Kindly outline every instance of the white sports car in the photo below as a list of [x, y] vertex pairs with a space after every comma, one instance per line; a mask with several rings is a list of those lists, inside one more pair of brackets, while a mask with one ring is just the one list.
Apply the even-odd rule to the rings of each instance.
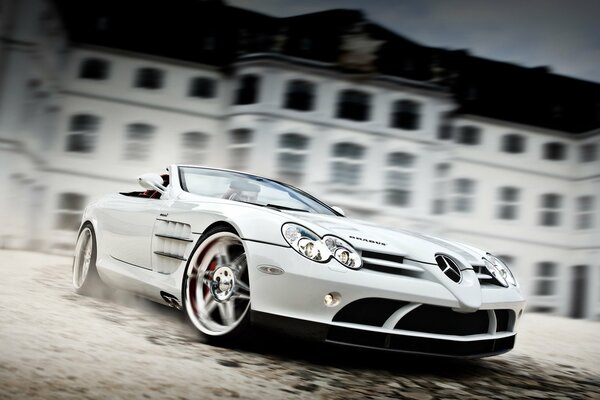
[[235, 171], [173, 164], [164, 175], [146, 174], [138, 179], [145, 191], [111, 194], [88, 206], [84, 212], [73, 263], [73, 285], [78, 293], [92, 293], [98, 285], [120, 288], [183, 310], [193, 325], [209, 340], [232, 340], [258, 325], [333, 343], [396, 351], [455, 357], [479, 357], [502, 353], [513, 349], [518, 321], [523, 311], [524, 298], [510, 270], [500, 259], [473, 247], [399, 229], [383, 227], [345, 217], [341, 209], [329, 206], [297, 188], [265, 178]]

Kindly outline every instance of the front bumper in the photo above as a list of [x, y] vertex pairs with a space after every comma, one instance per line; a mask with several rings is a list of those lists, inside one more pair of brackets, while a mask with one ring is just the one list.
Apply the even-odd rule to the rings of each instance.
[[440, 339], [393, 333], [379, 332], [324, 324], [265, 313], [252, 311], [251, 316], [252, 323], [261, 327], [291, 336], [339, 345], [368, 349], [442, 357], [459, 358], [478, 358], [497, 355], [510, 351], [514, 346], [517, 334], [489, 338], [466, 340]]
[[[365, 269], [355, 271], [342, 266], [334, 260], [321, 264], [305, 259], [290, 248], [246, 241], [252, 298], [253, 319], [255, 323], [272, 327], [283, 324], [291, 334], [355, 346], [457, 357], [490, 355], [508, 351], [513, 347], [518, 321], [524, 306], [524, 299], [518, 288], [482, 287], [477, 290], [479, 308], [464, 308], [464, 302], [456, 294], [461, 288], [447, 286], [435, 280], [396, 275]], [[330, 293], [340, 294], [340, 302], [333, 307], [325, 305], [324, 296]], [[273, 276], [257, 269], [264, 265], [277, 267], [283, 270], [283, 274]], [[435, 270], [437, 266], [424, 265]], [[475, 293], [471, 286], [468, 293]], [[456, 325], [465, 329], [454, 329]], [[430, 324], [422, 322], [432, 320]]]

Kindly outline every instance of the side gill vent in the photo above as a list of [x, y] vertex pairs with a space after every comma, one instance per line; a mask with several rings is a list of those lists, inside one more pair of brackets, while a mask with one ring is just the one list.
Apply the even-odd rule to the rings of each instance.
[[448, 256], [441, 254], [434, 256], [437, 264], [444, 274], [451, 280], [456, 283], [460, 282], [462, 278], [462, 274], [460, 269], [457, 264], [453, 259]]

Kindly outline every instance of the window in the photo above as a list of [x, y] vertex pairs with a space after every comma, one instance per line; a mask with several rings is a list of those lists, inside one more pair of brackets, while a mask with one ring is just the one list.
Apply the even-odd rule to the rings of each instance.
[[518, 218], [518, 204], [520, 196], [520, 189], [515, 187], [505, 186], [507, 187], [500, 187], [498, 190], [498, 205], [496, 218], [500, 219], [509, 220], [514, 220]]
[[476, 145], [480, 143], [481, 139], [481, 132], [480, 128], [473, 126], [461, 126], [458, 130], [456, 139], [457, 143], [469, 145]]
[[556, 294], [557, 268], [556, 264], [552, 262], [539, 262], [536, 267], [536, 272], [534, 288], [534, 294], [540, 296], [550, 296]]
[[405, 100], [400, 100], [393, 103], [393, 110], [390, 124], [392, 127], [406, 130], [415, 130], [419, 129], [420, 123], [420, 119], [421, 105], [415, 101]]
[[332, 180], [334, 184], [347, 185], [357, 185], [360, 181], [361, 171], [365, 149], [363, 146], [357, 144], [346, 142], [336, 144], [333, 148], [332, 159]]
[[186, 164], [202, 164], [206, 163], [206, 157], [208, 150], [208, 146], [210, 138], [208, 134], [193, 131], [183, 133], [182, 138], [182, 147], [183, 149], [182, 162]]
[[230, 132], [229, 157], [229, 165], [231, 169], [238, 170], [244, 170], [250, 167], [251, 155], [253, 144], [253, 132], [248, 129], [237, 129]]
[[100, 118], [96, 116], [88, 114], [78, 114], [71, 117], [69, 125], [69, 133], [67, 137], [66, 147], [66, 151], [73, 152], [90, 153], [94, 151], [96, 138], [96, 134], [99, 128]]
[[190, 80], [190, 83], [188, 93], [188, 97], [205, 98], [214, 98], [216, 95], [216, 81], [213, 79], [205, 77], [195, 77]]
[[547, 160], [558, 161], [566, 159], [567, 155], [567, 150], [566, 146], [562, 143], [556, 142], [546, 143], [543, 147], [543, 158]]
[[392, 153], [388, 156], [386, 172], [386, 203], [398, 206], [405, 207], [411, 205], [412, 189], [412, 183], [414, 171], [415, 156], [407, 153], [400, 152]]
[[448, 190], [448, 181], [451, 169], [450, 164], [446, 163], [440, 163], [435, 166], [434, 184], [433, 197], [434, 195], [433, 202], [432, 213], [435, 215], [443, 214], [447, 211], [446, 198]]
[[583, 163], [596, 161], [598, 158], [598, 154], [597, 147], [596, 143], [586, 143], [588, 144], [584, 144], [579, 147], [580, 152], [579, 156], [579, 161]]
[[474, 85], [470, 85], [467, 89], [465, 96], [467, 101], [474, 101], [478, 99], [480, 92], [479, 94], [479, 89]]
[[310, 51], [313, 47], [313, 39], [309, 37], [302, 37], [299, 42], [299, 46], [298, 46], [301, 51]]
[[453, 137], [453, 128], [452, 123], [448, 115], [444, 115], [441, 119], [437, 134], [438, 139], [443, 140], [451, 140]]
[[238, 87], [235, 95], [234, 104], [239, 105], [244, 105], [258, 103], [259, 93], [260, 77], [256, 75], [245, 75], [240, 78], [238, 83]]
[[202, 49], [206, 51], [214, 51], [216, 48], [216, 41], [217, 43], [216, 37], [213, 33], [209, 33], [202, 37]]
[[55, 229], [60, 230], [76, 231], [79, 227], [82, 216], [82, 212], [86, 204], [85, 196], [75, 193], [61, 193], [58, 197], [58, 201], [55, 224]]
[[41, 111], [43, 99], [46, 95], [47, 92], [43, 91], [41, 80], [31, 78], [24, 82], [22, 107], [21, 107], [19, 119], [24, 130], [32, 129], [33, 122], [36, 118], [37, 114]]
[[562, 196], [558, 194], [545, 194], [541, 196], [540, 213], [540, 219], [539, 224], [543, 226], [556, 226], [560, 225], [560, 210], [562, 206]]
[[453, 195], [453, 208], [455, 212], [466, 213], [473, 211], [474, 205], [474, 200], [476, 187], [476, 183], [473, 179], [460, 178], [454, 180]]
[[314, 97], [315, 85], [309, 82], [300, 80], [293, 80], [288, 82], [287, 87], [284, 108], [300, 111], [311, 111], [314, 107]]
[[507, 153], [515, 154], [524, 153], [526, 145], [526, 140], [524, 136], [517, 134], [507, 134], [502, 137], [501, 146], [501, 151]]
[[133, 123], [127, 125], [126, 134], [126, 139], [124, 157], [125, 160], [138, 161], [143, 161], [149, 158], [151, 140], [155, 130], [154, 126], [143, 123]]
[[105, 60], [97, 58], [87, 58], [81, 61], [79, 73], [79, 78], [85, 79], [98, 80], [103, 80], [108, 79], [109, 73], [109, 62]]
[[303, 135], [295, 133], [289, 133], [280, 136], [278, 146], [278, 175], [282, 181], [295, 185], [301, 184], [307, 157], [307, 150], [309, 146], [310, 139]]
[[581, 196], [576, 199], [576, 229], [581, 230], [585, 230], [590, 229], [594, 227], [594, 210], [595, 206], [594, 197], [589, 195]]
[[147, 67], [137, 69], [136, 74], [134, 85], [137, 88], [151, 89], [154, 90], [159, 89], [163, 87], [164, 73], [161, 69]]
[[336, 117], [338, 118], [347, 119], [355, 121], [366, 121], [369, 119], [370, 111], [370, 104], [371, 96], [367, 93], [355, 90], [344, 90], [339, 93]]

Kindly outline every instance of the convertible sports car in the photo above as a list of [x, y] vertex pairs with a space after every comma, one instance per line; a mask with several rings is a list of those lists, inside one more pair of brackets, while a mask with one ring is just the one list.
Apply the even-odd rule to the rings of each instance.
[[523, 311], [524, 299], [510, 270], [499, 258], [473, 247], [399, 229], [383, 227], [345, 217], [341, 209], [329, 206], [297, 188], [265, 178], [235, 171], [184, 165], [171, 165], [165, 174], [145, 174], [138, 179], [145, 191], [111, 194], [88, 206], [84, 212], [76, 247], [73, 268], [73, 285], [78, 293], [89, 294], [104, 285], [134, 292], [148, 298], [183, 310], [191, 323], [209, 340], [234, 340], [258, 325], [333, 343], [387, 350], [455, 357], [482, 357], [506, 352], [513, 348], [518, 321]]

